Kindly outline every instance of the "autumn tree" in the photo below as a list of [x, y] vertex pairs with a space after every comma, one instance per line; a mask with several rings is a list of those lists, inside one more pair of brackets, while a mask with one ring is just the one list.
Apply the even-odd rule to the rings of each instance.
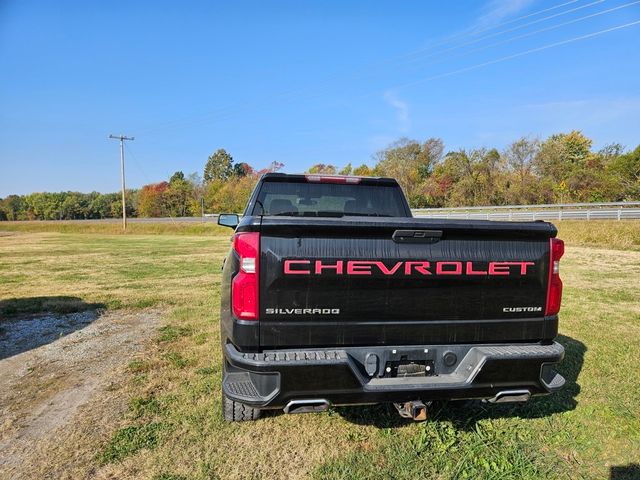
[[219, 149], [209, 157], [205, 165], [203, 177], [205, 183], [208, 183], [214, 180], [219, 180], [226, 181], [234, 174], [233, 163], [233, 158], [223, 149]]
[[328, 164], [319, 163], [312, 166], [308, 169], [306, 173], [315, 174], [324, 174], [331, 175], [336, 174], [337, 169], [334, 165]]
[[341, 175], [352, 175], [353, 172], [352, 165], [350, 162], [341, 169], [340, 169], [338, 173]]
[[245, 176], [253, 174], [254, 172], [253, 168], [248, 164], [244, 162], [236, 163], [233, 167], [233, 176], [238, 177], [245, 177]]
[[444, 197], [437, 199], [436, 203], [441, 205], [454, 206], [492, 205], [504, 203], [505, 183], [503, 160], [497, 150], [480, 148], [469, 150], [463, 149], [448, 153], [442, 163], [436, 167], [433, 174], [432, 183], [436, 185], [446, 185], [446, 188], [438, 189], [432, 185], [430, 191], [438, 193]]
[[242, 213], [255, 186], [258, 180], [259, 176], [255, 174], [236, 178], [232, 181], [225, 182], [217, 181], [210, 182], [207, 186], [205, 197], [205, 201], [209, 209], [214, 212]]
[[177, 171], [170, 177], [169, 182], [170, 184], [176, 182], [185, 180], [185, 176], [183, 172], [181, 171]]
[[363, 163], [359, 166], [353, 169], [353, 175], [358, 176], [372, 176], [373, 174], [373, 170], [367, 165]]
[[567, 134], [562, 133], [553, 135], [543, 142], [536, 157], [536, 165], [540, 174], [544, 176], [549, 176], [557, 183], [570, 180], [573, 175], [587, 166], [593, 155], [591, 151], [592, 140], [588, 138], [578, 131], [573, 131]]
[[525, 137], [523, 137], [509, 145], [504, 154], [508, 168], [513, 172], [521, 183], [524, 183], [527, 178], [532, 175], [533, 163], [540, 149], [540, 142], [537, 140], [530, 140]]
[[277, 172], [283, 169], [284, 167], [284, 163], [277, 161], [273, 160], [270, 164], [268, 168], [268, 172]]
[[196, 171], [188, 175], [187, 180], [190, 184], [191, 192], [189, 209], [192, 215], [200, 214], [204, 213], [203, 209], [204, 205], [204, 200], [206, 192], [206, 186], [200, 176]]
[[15, 195], [9, 195], [0, 202], [0, 209], [3, 213], [4, 220], [16, 221], [14, 220], [27, 219], [24, 217], [25, 211], [25, 204], [22, 196]]
[[163, 208], [171, 217], [183, 217], [191, 215], [191, 209], [193, 193], [193, 188], [191, 183], [185, 179], [185, 174], [181, 171], [177, 171], [171, 176], [168, 187], [164, 193], [163, 198]]
[[138, 212], [141, 217], [161, 217], [166, 215], [167, 211], [165, 203], [165, 195], [169, 187], [169, 183], [165, 181], [154, 184], [150, 184], [143, 186], [140, 192], [138, 200]]
[[522, 137], [509, 145], [502, 154], [504, 158], [507, 170], [506, 191], [506, 202], [510, 204], [525, 204], [538, 203], [541, 199], [541, 192], [540, 183], [534, 172], [534, 162], [540, 150], [540, 144], [539, 140]]
[[110, 194], [98, 194], [93, 197], [90, 202], [89, 207], [90, 214], [90, 218], [100, 219], [105, 218], [110, 218], [112, 215], [112, 211], [111, 204], [119, 201], [119, 197], [115, 192]]
[[410, 204], [414, 206], [424, 206], [428, 201], [425, 194], [425, 182], [432, 172], [434, 167], [442, 158], [444, 147], [442, 140], [433, 137], [422, 143], [406, 138], [402, 138], [385, 149], [378, 152], [373, 156], [376, 163], [374, 169], [377, 174], [394, 178], [400, 183]]
[[[492, 148], [464, 149], [449, 152], [445, 155], [442, 141], [435, 138], [422, 141], [401, 139], [375, 155], [373, 168], [364, 163], [354, 168], [350, 162], [338, 171], [341, 175], [388, 176], [397, 178], [405, 191], [412, 207], [435, 206], [456, 206], [551, 203], [556, 202], [631, 201], [640, 199], [640, 146], [628, 152], [619, 144], [609, 144], [594, 152], [591, 140], [579, 131], [552, 135], [543, 141], [522, 138], [507, 146], [501, 153]], [[266, 168], [257, 172], [247, 163], [234, 163], [230, 155], [221, 148], [210, 157], [205, 168], [206, 180], [194, 173], [186, 177], [182, 171], [175, 172], [168, 181], [147, 185], [138, 190], [126, 190], [127, 216], [186, 216], [200, 213], [204, 202], [210, 212], [230, 211], [241, 212], [260, 174], [281, 170], [284, 164], [274, 161]], [[12, 195], [0, 200], [0, 220], [34, 220], [95, 219], [122, 216], [120, 192], [96, 193], [67, 192], [40, 192], [23, 195]], [[336, 173], [333, 162], [313, 165], [308, 171], [318, 173]]]
[[593, 141], [578, 131], [572, 131], [567, 134], [563, 133], [553, 135], [541, 144], [540, 150], [536, 157], [535, 163], [539, 176], [548, 179], [553, 186], [556, 200], [563, 202], [570, 201], [595, 201], [603, 199], [603, 180], [604, 166], [600, 157], [591, 151]]
[[[140, 216], [137, 209], [138, 203], [138, 195], [139, 191], [133, 190], [126, 190], [127, 194], [125, 196], [125, 205], [128, 218], [129, 217]], [[114, 200], [110, 204], [110, 212], [109, 217], [114, 218], [118, 218], [122, 217], [122, 205], [121, 198], [119, 194], [114, 194]]]

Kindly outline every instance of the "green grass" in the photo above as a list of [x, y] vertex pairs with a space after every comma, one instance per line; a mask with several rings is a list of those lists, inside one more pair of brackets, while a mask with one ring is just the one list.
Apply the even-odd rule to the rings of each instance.
[[368, 479], [391, 478], [400, 479], [433, 478], [476, 479], [496, 479], [549, 478], [561, 467], [553, 457], [546, 455], [520, 435], [517, 428], [508, 428], [497, 422], [477, 423], [468, 430], [458, 428], [450, 422], [441, 420], [437, 414], [430, 422], [417, 426], [413, 437], [403, 442], [392, 433], [377, 453], [360, 450], [317, 467], [314, 472], [316, 477], [324, 479], [340, 479], [349, 478]]
[[580, 221], [569, 221], [553, 222], [557, 227], [559, 232], [558, 236], [570, 245], [591, 246], [601, 246], [605, 248], [609, 248], [631, 250], [640, 250], [640, 220], [610, 221], [597, 220], [588, 222]]
[[[118, 222], [82, 221], [17, 221], [15, 222], [0, 222], [0, 232], [47, 233], [87, 233], [111, 235], [123, 235], [122, 225]], [[129, 222], [126, 231], [126, 235], [206, 235], [210, 236], [229, 235], [233, 232], [227, 227], [222, 227], [211, 221], [203, 222], [176, 222]]]
[[[574, 245], [591, 246], [596, 245], [620, 249], [640, 249], [640, 221], [607, 221], [597, 220], [586, 222], [585, 221], [566, 221], [552, 222], [559, 228], [559, 236]], [[0, 222], [0, 232], [47, 233], [88, 233], [110, 235], [122, 235], [122, 229], [119, 223], [82, 222], [74, 221], [22, 221], [20, 222]], [[126, 235], [182, 235], [215, 236], [230, 236], [232, 232], [229, 228], [219, 226], [213, 223], [171, 222], [148, 223], [129, 223]], [[162, 255], [162, 251], [155, 253]]]
[[180, 337], [184, 336], [188, 336], [193, 330], [189, 327], [185, 326], [165, 325], [159, 329], [160, 334], [157, 339], [160, 342], [167, 342], [172, 341]]
[[187, 480], [187, 477], [181, 475], [177, 475], [165, 473], [163, 473], [153, 477], [154, 480]]
[[118, 430], [108, 444], [101, 453], [98, 458], [101, 463], [117, 462], [136, 453], [142, 449], [152, 449], [157, 446], [164, 431], [168, 429], [168, 425], [161, 423], [150, 423], [146, 424], [129, 426]]
[[162, 408], [160, 402], [154, 397], [144, 397], [142, 398], [134, 398], [130, 401], [130, 405], [129, 405], [133, 418], [138, 419], [145, 416], [152, 416], [160, 414]]
[[[430, 410], [430, 420], [421, 424], [403, 421], [389, 405], [336, 408], [322, 415], [272, 415], [252, 424], [224, 424], [220, 414], [221, 359], [218, 328], [220, 265], [229, 245], [228, 236], [67, 234], [31, 233], [0, 237], [0, 315], [34, 312], [40, 309], [65, 310], [91, 308], [97, 304], [109, 309], [165, 308], [165, 322], [144, 357], [129, 362], [127, 386], [119, 391], [128, 398], [129, 408], [110, 440], [92, 439], [96, 454], [94, 463], [86, 466], [87, 472], [106, 467], [113, 478], [331, 478], [338, 479], [399, 478], [482, 479], [535, 478], [608, 478], [611, 469], [620, 468], [619, 478], [637, 478], [632, 465], [640, 460], [640, 384], [637, 379], [640, 335], [640, 303], [636, 285], [640, 274], [640, 252], [624, 235], [639, 231], [640, 223], [610, 222], [595, 234], [593, 224], [560, 224], [560, 234], [568, 243], [561, 269], [565, 287], [559, 340], [568, 352], [559, 370], [568, 380], [566, 388], [557, 394], [517, 406], [491, 406], [476, 402], [435, 403]], [[52, 454], [59, 458], [73, 454], [73, 445], [62, 445]]]
[[[24, 314], [46, 311], [65, 313], [93, 308], [144, 308], [156, 306], [164, 307], [188, 305], [190, 301], [200, 302], [212, 293], [215, 283], [219, 281], [219, 263], [229, 244], [228, 237], [163, 236], [72, 234], [37, 233], [0, 237], [1, 252], [0, 263], [0, 315]], [[185, 289], [185, 277], [191, 283]], [[21, 282], [14, 281], [17, 276], [22, 276]]]

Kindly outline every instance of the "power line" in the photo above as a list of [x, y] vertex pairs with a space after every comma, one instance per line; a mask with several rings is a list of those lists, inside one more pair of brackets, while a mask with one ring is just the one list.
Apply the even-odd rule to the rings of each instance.
[[562, 41], [549, 44], [489, 61], [452, 71], [411, 82], [400, 85], [394, 88], [403, 88], [433, 80], [450, 76], [484, 67], [523, 56], [552, 48], [587, 39], [632, 26], [640, 24], [640, 20], [632, 22], [576, 37]]
[[[322, 91], [305, 94], [306, 88], [300, 88], [283, 92], [261, 102], [244, 102], [238, 105], [229, 105], [200, 117], [187, 118], [182, 121], [175, 121], [168, 124], [177, 127], [191, 126], [220, 121], [235, 117], [243, 111], [257, 107], [262, 111], [266, 107], [273, 106], [274, 99], [279, 99], [279, 105], [287, 105], [300, 100], [316, 98], [324, 95]], [[422, 57], [426, 58], [447, 52], [513, 31], [523, 28], [602, 3], [607, 0], [597, 0], [587, 4], [561, 12], [505, 30], [481, 37], [472, 41], [432, 53]], [[457, 56], [464, 56], [472, 53], [515, 41], [535, 34], [554, 29], [603, 14], [637, 3], [632, 1], [631, 3], [576, 19], [553, 26], [544, 28], [476, 49]], [[578, 2], [575, 0], [529, 14], [501, 24], [481, 30], [486, 31], [535, 15]], [[478, 66], [466, 67], [459, 71], [478, 68], [487, 64], [495, 63], [538, 51], [538, 49], [532, 49], [531, 51], [523, 52], [497, 60], [483, 63]], [[373, 75], [357, 75], [355, 79], [371, 78]], [[542, 50], [563, 44], [561, 43], [540, 47]], [[322, 86], [326, 94], [327, 78]], [[412, 85], [414, 81], [400, 86]], [[570, 40], [565, 43], [570, 43], [578, 40]], [[429, 62], [428, 65], [439, 62]], [[442, 74], [446, 76], [454, 73]], [[426, 80], [419, 80], [418, 83]], [[152, 131], [157, 129], [146, 130]]]
[[634, 5], [639, 4], [640, 0], [637, 0], [632, 2], [581, 17], [530, 32], [520, 35], [512, 37], [502, 41], [493, 43], [458, 54], [452, 57], [448, 56], [445, 58], [423, 64], [423, 66], [433, 65], [434, 64], [449, 60], [452, 58], [457, 58], [489, 49], [494, 47], [511, 43], [515, 41], [541, 33], [553, 30], [572, 24], [609, 13]]
[[430, 46], [407, 53], [402, 57], [410, 56], [438, 46], [445, 45], [458, 38], [463, 38], [476, 35], [484, 32], [493, 30], [528, 18], [572, 4], [579, 2], [580, 0], [572, 0], [567, 2], [550, 7], [527, 14], [508, 21], [503, 22], [483, 28], [465, 32], [450, 37], [440, 42], [430, 45]]
[[[476, 34], [480, 33], [504, 26], [510, 24], [515, 23], [521, 20], [557, 9], [570, 4], [576, 3], [581, 0], [572, 0], [567, 2], [550, 7], [518, 17], [514, 19], [496, 24], [482, 29], [470, 31], [469, 34]], [[457, 36], [449, 39], [456, 38], [459, 36], [466, 36], [466, 34], [461, 34]]]
[[[595, 0], [593, 2], [561, 12], [514, 27], [487, 35], [483, 36], [472, 41], [467, 42], [442, 50], [426, 55], [418, 55], [423, 58], [426, 58], [445, 53], [458, 49], [462, 47], [475, 44], [487, 39], [491, 38], [515, 31], [561, 16], [586, 8], [602, 3], [607, 0]], [[428, 51], [428, 49], [424, 49], [420, 51]]]
[[[238, 109], [265, 106], [278, 99], [286, 100], [286, 97], [297, 94], [292, 100], [317, 97], [317, 94], [299, 96], [309, 90], [307, 86], [300, 88], [292, 89], [276, 94], [265, 101], [259, 102], [242, 102], [238, 104], [218, 108], [208, 113], [198, 116], [187, 117], [181, 120], [175, 120], [140, 130], [141, 134], [150, 133], [162, 129], [177, 127], [190, 126], [227, 119], [238, 114]], [[365, 65], [360, 68], [370, 68], [396, 62], [437, 46], [451, 43], [454, 39], [474, 36], [480, 33], [493, 30], [512, 23], [576, 3], [581, 0], [573, 0], [543, 9], [482, 29], [457, 35], [437, 44], [433, 45], [427, 49], [418, 50], [374, 64]], [[509, 32], [565, 14], [600, 3], [607, 0], [597, 0], [589, 4], [538, 20], [494, 34], [494, 36]], [[427, 57], [439, 54], [471, 44], [476, 43], [492, 36], [485, 36], [476, 41], [439, 51]], [[323, 80], [326, 87], [329, 80], [338, 77], [337, 73]], [[356, 80], [368, 77], [361, 74], [351, 78]]]
[[128, 146], [125, 142], [125, 149], [131, 157], [135, 166], [142, 175], [147, 183], [152, 183], [149, 176], [146, 173], [143, 169], [141, 165], [138, 161], [136, 156], [135, 156], [133, 151], [130, 146]]
[[[634, 23], [621, 26], [615, 27], [590, 34], [528, 50], [494, 60], [456, 70], [400, 85], [394, 88], [402, 88], [427, 81], [439, 78], [444, 76], [448, 76], [500, 62], [550, 48], [600, 35], [618, 29], [634, 25]], [[473, 50], [457, 56], [462, 56], [496, 46], [508, 43], [515, 40], [560, 27], [583, 20], [608, 13], [629, 6], [640, 3], [640, 0], [583, 17], [560, 24], [542, 29], [522, 35], [514, 37], [510, 39]], [[215, 119], [214, 121], [224, 120], [232, 117], [239, 113], [236, 111]], [[320, 92], [303, 98], [311, 98], [321, 96]], [[431, 62], [426, 65], [430, 65], [439, 62]], [[369, 95], [362, 95], [364, 97]]]

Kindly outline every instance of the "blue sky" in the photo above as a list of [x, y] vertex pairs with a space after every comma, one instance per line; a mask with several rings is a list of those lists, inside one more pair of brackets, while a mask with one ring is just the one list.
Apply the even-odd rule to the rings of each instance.
[[1, 0], [0, 9], [0, 195], [38, 191], [116, 191], [119, 187], [118, 145], [106, 136], [123, 133], [137, 137], [127, 147], [127, 186], [135, 187], [165, 179], [176, 170], [201, 172], [208, 155], [222, 146], [236, 159], [262, 169], [274, 160], [284, 163], [286, 172], [298, 172], [315, 163], [371, 163], [371, 154], [401, 136], [419, 139], [441, 137], [448, 148], [494, 146], [501, 148], [522, 135], [543, 136], [578, 128], [593, 138], [597, 147], [615, 141], [632, 148], [640, 142], [640, 24], [588, 36], [640, 20], [640, 3], [632, 0], [507, 0], [439, 2], [432, 1], [212, 2], [117, 2]]

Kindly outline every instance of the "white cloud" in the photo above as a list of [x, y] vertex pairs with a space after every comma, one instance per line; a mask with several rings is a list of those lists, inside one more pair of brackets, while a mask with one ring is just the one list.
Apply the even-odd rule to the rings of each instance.
[[526, 10], [535, 0], [490, 0], [485, 6], [481, 15], [475, 22], [474, 30], [488, 28], [498, 24]]
[[396, 110], [396, 117], [398, 124], [397, 128], [399, 132], [404, 133], [408, 132], [410, 128], [411, 123], [408, 104], [404, 101], [400, 100], [397, 96], [393, 91], [386, 91], [384, 94], [384, 98], [387, 103]]

